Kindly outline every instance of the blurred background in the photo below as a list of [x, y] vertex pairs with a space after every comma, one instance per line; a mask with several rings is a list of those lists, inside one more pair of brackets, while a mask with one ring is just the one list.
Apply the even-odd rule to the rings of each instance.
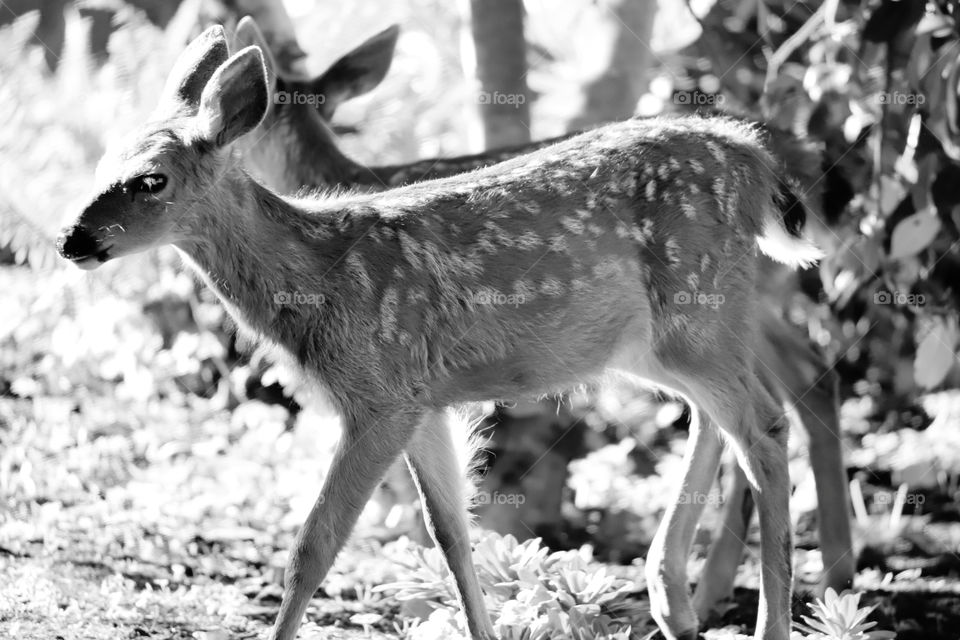
[[[800, 275], [762, 274], [759, 295], [834, 372], [858, 570], [855, 584], [883, 626], [906, 638], [954, 638], [960, 625], [960, 512], [956, 503], [960, 465], [960, 370], [957, 365], [960, 201], [960, 33], [954, 0], [813, 1], [549, 0], [286, 1], [292, 32], [276, 34], [279, 61], [314, 75], [391, 23], [402, 27], [392, 65], [382, 84], [337, 109], [332, 125], [346, 154], [367, 165], [393, 164], [523, 143], [635, 115], [722, 111], [792, 134], [812, 145], [799, 167], [826, 260]], [[331, 409], [302, 394], [293, 375], [239, 349], [224, 310], [167, 249], [114, 262], [88, 275], [57, 259], [53, 243], [59, 226], [82, 203], [105, 145], [143, 122], [156, 102], [173, 59], [204, 26], [263, 10], [255, 0], [7, 0], [0, 4], [0, 487], [0, 633], [9, 637], [255, 637], [276, 614], [287, 548], [317, 495], [340, 427]], [[490, 440], [478, 500], [477, 558], [505, 637], [640, 637], [651, 629], [640, 566], [663, 510], [673, 499], [690, 416], [681, 403], [629, 388], [612, 387], [474, 409]], [[406, 471], [398, 466], [385, 481], [308, 615], [304, 638], [332, 626], [344, 637], [456, 637], [456, 606], [438, 554], [429, 547]], [[795, 428], [791, 435], [798, 583], [812, 590], [822, 568], [806, 431]], [[756, 532], [752, 530], [734, 601], [717, 626], [752, 624], [758, 582]], [[723, 505], [725, 474], [709, 502], [690, 572], [696, 577]], [[544, 598], [560, 601], [555, 617], [544, 612]]]

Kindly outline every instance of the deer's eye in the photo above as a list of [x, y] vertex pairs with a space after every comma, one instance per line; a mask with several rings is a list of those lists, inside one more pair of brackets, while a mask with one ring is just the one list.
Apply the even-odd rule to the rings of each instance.
[[156, 194], [162, 191], [165, 187], [167, 183], [167, 178], [162, 174], [149, 174], [137, 177], [131, 180], [129, 184], [129, 191], [135, 194], [141, 193], [146, 194]]

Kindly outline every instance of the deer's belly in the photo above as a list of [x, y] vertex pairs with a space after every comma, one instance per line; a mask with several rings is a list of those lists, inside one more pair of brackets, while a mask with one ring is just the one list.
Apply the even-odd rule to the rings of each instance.
[[[459, 363], [434, 380], [433, 395], [441, 404], [492, 399], [522, 399], [544, 394], [568, 391], [580, 385], [593, 383], [607, 372], [612, 362], [616, 362], [621, 352], [649, 350], [650, 330], [649, 307], [642, 288], [634, 283], [634, 287], [611, 286], [607, 296], [598, 296], [596, 290], [580, 299], [554, 309], [540, 309], [525, 316], [522, 309], [510, 310], [515, 316], [490, 327], [473, 327], [471, 335], [464, 336], [457, 348], [460, 353], [475, 353], [479, 356]], [[488, 348], [495, 343], [509, 346], [501, 350]]]

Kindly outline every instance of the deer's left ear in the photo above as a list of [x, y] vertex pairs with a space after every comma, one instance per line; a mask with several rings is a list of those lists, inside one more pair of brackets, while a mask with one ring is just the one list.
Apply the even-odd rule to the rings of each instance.
[[310, 82], [312, 92], [323, 95], [325, 99], [322, 105], [323, 115], [329, 119], [340, 104], [345, 101], [368, 92], [378, 85], [386, 75], [391, 65], [399, 33], [399, 26], [393, 25], [373, 36], [337, 61], [324, 73]]
[[163, 91], [158, 111], [168, 115], [184, 108], [193, 110], [197, 108], [203, 89], [218, 67], [226, 61], [229, 55], [223, 27], [216, 25], [208, 28], [199, 36], [193, 40], [177, 59], [169, 75]]
[[262, 53], [258, 46], [248, 46], [232, 56], [216, 70], [204, 89], [200, 101], [200, 108], [196, 117], [200, 136], [218, 147], [226, 146], [258, 126], [267, 111], [269, 95], [266, 72]]

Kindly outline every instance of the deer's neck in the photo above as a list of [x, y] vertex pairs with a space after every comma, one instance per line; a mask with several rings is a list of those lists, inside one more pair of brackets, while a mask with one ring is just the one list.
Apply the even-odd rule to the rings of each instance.
[[381, 300], [386, 281], [402, 262], [400, 245], [370, 238], [382, 222], [380, 213], [361, 198], [353, 207], [341, 201], [329, 207], [321, 201], [299, 201], [282, 198], [257, 183], [237, 169], [216, 183], [198, 210], [202, 209], [190, 239], [176, 245], [216, 293], [245, 334], [282, 348], [317, 382], [323, 386], [340, 409], [349, 413], [356, 398], [385, 397], [382, 381], [375, 374], [383, 352], [374, 345], [379, 320], [383, 315]]
[[323, 292], [309, 290], [316, 287], [305, 282], [305, 274], [322, 274], [329, 271], [342, 253], [326, 218], [307, 214], [254, 181], [245, 174], [239, 172], [229, 174], [219, 181], [197, 208], [200, 212], [189, 239], [176, 244], [241, 325], [282, 345], [297, 339], [292, 328], [305, 325], [305, 317], [286, 323], [281, 321], [292, 316], [315, 316], [329, 311], [329, 307], [296, 303], [292, 297], [297, 294], [320, 296]]
[[364, 166], [356, 162], [343, 153], [337, 145], [334, 135], [326, 125], [313, 118], [287, 117], [287, 130], [291, 132], [290, 139], [285, 141], [283, 152], [287, 155], [287, 161], [278, 164], [283, 170], [283, 175], [278, 178], [277, 190], [282, 193], [294, 193], [305, 186], [310, 187], [324, 187], [332, 185], [363, 185], [376, 180]]

